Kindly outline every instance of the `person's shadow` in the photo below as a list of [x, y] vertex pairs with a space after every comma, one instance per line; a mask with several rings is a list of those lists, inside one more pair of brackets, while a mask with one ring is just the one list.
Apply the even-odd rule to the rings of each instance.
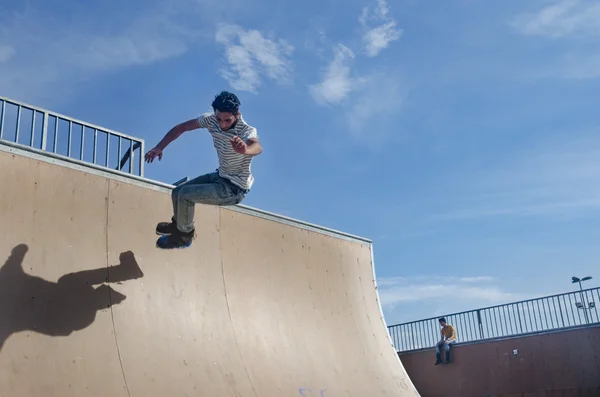
[[[5, 341], [15, 332], [30, 331], [52, 336], [67, 336], [92, 324], [95, 319], [97, 311], [122, 302], [127, 298], [104, 283], [109, 282], [119, 282], [144, 277], [132, 251], [121, 252], [119, 265], [65, 274], [56, 283], [24, 273], [23, 262], [29, 247], [23, 243], [15, 247], [0, 271], [0, 352]], [[95, 289], [96, 284], [102, 284]]]

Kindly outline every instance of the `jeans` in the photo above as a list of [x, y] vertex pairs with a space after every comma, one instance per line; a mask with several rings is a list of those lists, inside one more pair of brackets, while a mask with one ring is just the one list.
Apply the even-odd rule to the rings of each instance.
[[238, 204], [244, 199], [248, 192], [234, 184], [227, 179], [220, 177], [217, 172], [212, 172], [192, 179], [174, 188], [171, 194], [173, 205], [174, 219], [180, 232], [188, 233], [194, 230], [195, 203], [210, 205], [225, 206]]
[[455, 340], [450, 340], [452, 341], [439, 342], [437, 343], [436, 348], [436, 352], [437, 354], [441, 353], [441, 347], [443, 346], [445, 351], [448, 352], [450, 351], [450, 345], [456, 342]]

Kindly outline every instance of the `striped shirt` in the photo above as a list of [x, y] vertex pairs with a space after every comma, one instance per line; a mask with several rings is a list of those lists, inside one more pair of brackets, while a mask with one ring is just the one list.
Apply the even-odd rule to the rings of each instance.
[[230, 139], [236, 135], [246, 142], [250, 138], [259, 138], [255, 128], [247, 124], [240, 115], [235, 127], [227, 131], [222, 131], [219, 126], [216, 116], [212, 113], [204, 113], [197, 119], [200, 128], [206, 128], [212, 136], [214, 145], [217, 152], [219, 163], [218, 172], [220, 176], [229, 180], [236, 185], [245, 190], [250, 190], [253, 184], [254, 180], [251, 170], [251, 164], [253, 157], [248, 155], [240, 154], [234, 151], [231, 144]]

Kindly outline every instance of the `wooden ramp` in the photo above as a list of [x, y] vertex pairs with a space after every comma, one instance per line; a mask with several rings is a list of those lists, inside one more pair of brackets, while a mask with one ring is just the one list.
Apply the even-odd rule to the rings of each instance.
[[167, 251], [155, 249], [155, 224], [170, 219], [171, 205], [168, 187], [78, 165], [0, 144], [0, 344], [0, 397], [58, 396], [63, 397], [196, 397], [340, 397], [419, 396], [390, 344], [375, 288], [371, 242], [242, 207], [228, 208], [197, 206], [196, 218], [197, 238], [190, 249]]

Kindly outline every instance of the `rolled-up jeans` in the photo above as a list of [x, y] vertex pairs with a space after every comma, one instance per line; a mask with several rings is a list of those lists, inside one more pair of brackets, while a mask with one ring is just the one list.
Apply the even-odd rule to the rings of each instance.
[[174, 217], [178, 230], [185, 233], [191, 232], [194, 228], [195, 203], [220, 206], [235, 205], [243, 201], [249, 190], [244, 190], [227, 179], [219, 176], [218, 172], [212, 172], [192, 179], [174, 188], [171, 193]]

